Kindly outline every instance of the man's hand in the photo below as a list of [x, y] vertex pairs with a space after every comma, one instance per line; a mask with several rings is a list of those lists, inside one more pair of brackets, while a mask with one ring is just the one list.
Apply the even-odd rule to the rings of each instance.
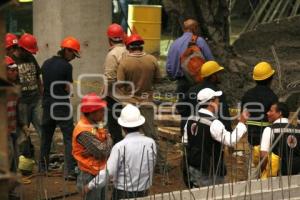
[[242, 112], [240, 116], [239, 121], [240, 122], [245, 124], [248, 119], [249, 119], [250, 115], [250, 113], [246, 110]]
[[23, 132], [26, 137], [30, 135], [30, 130], [28, 126], [26, 125], [25, 124], [22, 128], [22, 130]]
[[84, 191], [82, 191], [86, 194], [91, 190], [87, 187], [89, 186], [87, 185], [84, 186]]

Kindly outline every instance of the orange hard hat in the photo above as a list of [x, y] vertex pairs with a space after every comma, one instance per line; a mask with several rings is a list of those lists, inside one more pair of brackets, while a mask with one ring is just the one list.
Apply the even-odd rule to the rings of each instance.
[[80, 51], [80, 45], [79, 41], [75, 38], [71, 36], [67, 36], [69, 37], [64, 38], [61, 43], [61, 48], [68, 48], [74, 50], [75, 55], [78, 57], [80, 57], [79, 53]]
[[11, 33], [7, 33], [5, 39], [5, 48], [8, 48], [15, 45], [18, 45], [18, 40], [17, 36]]
[[114, 23], [110, 25], [107, 30], [107, 37], [111, 38], [110, 39], [118, 41], [123, 40], [124, 36], [124, 32], [122, 27], [118, 24]]
[[126, 46], [127, 46], [134, 42], [141, 42], [139, 43], [144, 44], [144, 41], [140, 35], [136, 34], [133, 34], [129, 36], [126, 40]]
[[5, 56], [5, 64], [7, 65], [11, 65], [15, 64], [15, 62], [11, 57], [7, 56]]
[[38, 50], [37, 42], [36, 38], [32, 35], [27, 33], [24, 33], [20, 38], [18, 42], [18, 44], [19, 46], [33, 54], [37, 54], [36, 53]]
[[105, 108], [107, 106], [107, 102], [103, 100], [95, 93], [89, 93], [82, 98], [81, 103], [81, 112], [85, 113], [89, 113]]

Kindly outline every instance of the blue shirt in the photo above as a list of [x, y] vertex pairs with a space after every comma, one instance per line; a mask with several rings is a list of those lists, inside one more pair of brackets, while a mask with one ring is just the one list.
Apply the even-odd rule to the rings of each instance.
[[[192, 34], [191, 32], [185, 32], [184, 34], [173, 42], [168, 52], [168, 54], [166, 66], [166, 70], [168, 75], [174, 78], [178, 78], [183, 76], [184, 75], [181, 68], [180, 57], [186, 49], [188, 45], [188, 44], [191, 40]], [[204, 57], [206, 61], [210, 60], [214, 60], [214, 58], [208, 45], [205, 40], [201, 37], [198, 37], [197, 41], [197, 45], [200, 47]]]

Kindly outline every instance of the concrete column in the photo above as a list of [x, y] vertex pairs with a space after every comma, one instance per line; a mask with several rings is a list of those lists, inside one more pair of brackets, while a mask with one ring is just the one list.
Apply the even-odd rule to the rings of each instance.
[[[40, 49], [37, 55], [37, 59], [40, 65], [48, 58], [54, 55], [60, 48], [60, 41], [67, 36], [73, 36], [81, 41], [81, 58], [72, 61], [73, 68], [74, 90], [74, 94], [73, 105], [77, 105], [80, 98], [77, 92], [79, 75], [86, 74], [96, 74], [103, 73], [103, 65], [108, 46], [106, 35], [106, 28], [111, 22], [111, 1], [105, 0], [90, 0], [86, 1], [76, 0], [53, 0], [49, 1], [39, 0], [35, 0], [33, 3], [33, 26], [34, 34], [37, 36], [39, 48]], [[81, 82], [81, 93], [85, 94], [88, 92], [94, 91], [98, 92], [102, 84], [99, 78], [84, 78], [84, 82]]]

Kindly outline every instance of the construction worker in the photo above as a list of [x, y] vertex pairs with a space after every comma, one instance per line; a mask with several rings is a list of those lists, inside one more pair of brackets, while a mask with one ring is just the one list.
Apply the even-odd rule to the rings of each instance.
[[[128, 52], [124, 43], [124, 36], [125, 34], [121, 26], [117, 24], [111, 24], [107, 30], [107, 35], [109, 42], [110, 47], [107, 55], [105, 59], [104, 67], [105, 75], [107, 79], [108, 83], [108, 94], [106, 98], [108, 105], [108, 128], [114, 142], [115, 143], [119, 142], [122, 138], [122, 134], [121, 127], [118, 125], [117, 120], [118, 112], [112, 112], [118, 110], [113, 107], [116, 106], [117, 101], [114, 99], [112, 91], [113, 84], [117, 81], [117, 69], [119, 65], [121, 60]], [[122, 108], [117, 108], [120, 109]]]
[[[117, 75], [117, 80], [124, 84], [118, 84], [120, 94], [118, 95], [121, 102], [125, 104], [130, 103], [140, 106], [140, 110], [143, 116], [145, 116], [146, 120], [145, 124], [142, 126], [142, 130], [146, 136], [150, 137], [156, 140], [158, 139], [154, 123], [154, 109], [152, 104], [153, 100], [153, 89], [154, 83], [156, 83], [160, 80], [161, 76], [157, 60], [154, 56], [147, 54], [143, 51], [143, 47], [144, 41], [138, 34], [133, 34], [127, 38], [126, 43], [126, 48], [128, 49], [129, 53], [121, 62], [118, 68]], [[123, 83], [125, 80], [126, 84]]]
[[[210, 88], [216, 91], [219, 90], [218, 84], [221, 84], [220, 77], [219, 79], [220, 73], [225, 69], [215, 61], [208, 61], [203, 64], [199, 76], [203, 77], [203, 81], [192, 87], [186, 92], [184, 98], [180, 100], [178, 106], [176, 106], [178, 111], [181, 115], [182, 118], [181, 123], [181, 130], [183, 134], [183, 128], [186, 122], [186, 118], [198, 111], [197, 107], [198, 103], [197, 99], [197, 95], [200, 90], [204, 88]], [[218, 117], [221, 122], [225, 125], [226, 130], [232, 131], [230, 116], [228, 106], [224, 92], [219, 98], [221, 107], [218, 113]]]
[[13, 56], [18, 47], [18, 40], [17, 36], [11, 33], [7, 33], [5, 39], [5, 45], [6, 55], [10, 57], [14, 57]]
[[[180, 58], [181, 56], [187, 48], [189, 43], [191, 40], [193, 35], [198, 35], [199, 27], [199, 25], [197, 21], [193, 19], [189, 19], [185, 20], [183, 25], [184, 31], [183, 35], [174, 41], [171, 46], [168, 52], [166, 67], [166, 69], [167, 75], [173, 79], [177, 80], [177, 86], [176, 93], [178, 94], [185, 94], [185, 93], [192, 85], [184, 75], [181, 65]], [[200, 48], [203, 55], [206, 61], [213, 60], [214, 60], [214, 58], [209, 47], [204, 38], [203, 38], [199, 36], [197, 39], [196, 43]]]
[[[288, 119], [289, 115], [289, 111], [288, 106], [284, 103], [278, 102], [273, 104], [267, 113], [268, 120], [273, 124], [269, 127], [266, 127], [263, 131], [260, 149], [260, 153], [261, 159], [268, 156], [272, 152], [277, 155], [280, 159], [279, 167], [278, 167], [280, 175], [294, 175], [300, 173], [300, 148], [299, 144], [300, 138], [300, 131], [299, 127], [294, 127], [290, 124]], [[268, 163], [268, 159], [267, 157], [262, 165], [262, 170], [263, 172]], [[277, 142], [275, 145], [275, 141]]]
[[218, 120], [216, 114], [220, 108], [220, 101], [219, 97], [222, 95], [222, 91], [215, 91], [209, 88], [204, 88], [196, 95], [199, 102], [200, 108], [197, 115], [193, 114], [189, 117], [185, 126], [184, 131], [183, 142], [186, 146], [188, 171], [190, 176], [188, 187], [200, 187], [215, 184], [219, 184], [223, 182], [226, 171], [223, 160], [222, 145], [234, 146], [246, 132], [247, 128], [245, 124], [249, 114], [247, 112], [243, 112], [240, 117], [239, 122], [236, 127], [232, 132], [232, 133], [227, 130], [222, 122]]
[[20, 38], [18, 42], [18, 47], [14, 53], [13, 58], [18, 67], [18, 71], [19, 83], [21, 87], [21, 96], [19, 99], [18, 109], [18, 113], [21, 124], [26, 125], [20, 128], [24, 133], [29, 134], [28, 128], [32, 122], [39, 136], [41, 135], [41, 115], [42, 111], [41, 104], [41, 97], [43, 89], [40, 76], [41, 72], [40, 67], [33, 55], [37, 53], [38, 49], [37, 42], [36, 38], [32, 34], [24, 33]]
[[[17, 92], [10, 90], [8, 90], [7, 101], [7, 112], [8, 120], [7, 118], [8, 126], [8, 155], [10, 171], [16, 173], [18, 164], [17, 161], [18, 161], [18, 157], [17, 138], [18, 138], [17, 131], [17, 125], [18, 121], [17, 116], [17, 109], [18, 97]], [[18, 68], [14, 61], [11, 57], [7, 56], [5, 58], [6, 75], [8, 81], [14, 85], [18, 84], [17, 83], [18, 75]], [[18, 199], [20, 198], [16, 191], [15, 192], [15, 187], [11, 188], [10, 187], [9, 195], [9, 199]]]
[[43, 107], [42, 130], [40, 162], [40, 171], [46, 171], [49, 164], [49, 156], [53, 135], [57, 126], [61, 129], [63, 136], [65, 147], [66, 168], [65, 179], [70, 180], [76, 180], [75, 171], [76, 162], [72, 155], [72, 135], [74, 127], [73, 122], [73, 115], [71, 107], [70, 98], [72, 92], [70, 90], [73, 79], [72, 72], [73, 68], [70, 62], [77, 57], [79, 58], [80, 44], [76, 38], [72, 37], [67, 37], [62, 40], [60, 47], [62, 48], [58, 51], [57, 55], [50, 58], [45, 61], [42, 66], [42, 75], [44, 84], [43, 101]]
[[128, 104], [122, 109], [120, 117], [118, 118], [118, 122], [122, 127], [126, 135], [124, 139], [113, 146], [111, 153], [108, 159], [106, 167], [99, 172], [98, 175], [85, 186], [85, 191], [87, 194], [97, 188], [100, 188], [107, 184], [108, 179], [112, 178], [114, 187], [113, 192], [112, 199], [115, 200], [133, 198], [143, 197], [148, 195], [150, 186], [152, 185], [152, 179], [156, 158], [156, 146], [154, 140], [141, 134], [140, 130], [142, 125], [145, 123], [145, 119], [141, 114], [138, 108], [130, 104]]
[[256, 82], [256, 86], [250, 89], [243, 95], [242, 100], [242, 109], [247, 109], [250, 113], [251, 117], [247, 123], [248, 127], [248, 141], [252, 146], [259, 145], [261, 140], [261, 136], [264, 128], [271, 124], [268, 122], [266, 114], [270, 108], [272, 104], [278, 101], [278, 97], [272, 90], [270, 87], [275, 71], [269, 63], [265, 62], [260, 62], [254, 67], [253, 72], [253, 78]]
[[[106, 160], [109, 155], [112, 145], [112, 141], [106, 129], [102, 127], [101, 123], [103, 123], [106, 106], [106, 102], [101, 99], [96, 93], [91, 93], [86, 95], [82, 98], [81, 105], [81, 110], [82, 114], [81, 118], [74, 129], [72, 142], [73, 150], [73, 155], [77, 161], [80, 172], [77, 178], [77, 185], [80, 192], [83, 192], [84, 186], [88, 183], [97, 175], [99, 171], [105, 169]], [[96, 200], [105, 199], [105, 189], [99, 188], [86, 193], [82, 193], [83, 199], [90, 200]]]
[[[18, 155], [16, 146], [17, 136], [17, 106], [18, 98], [17, 93], [10, 91], [9, 95], [8, 96], [7, 108], [8, 122], [8, 129], [9, 137], [8, 135], [9, 141], [9, 153], [10, 167], [11, 171], [16, 172], [17, 168], [17, 157]], [[18, 73], [18, 68], [14, 61], [11, 57], [7, 56], [5, 58], [7, 80], [14, 85], [18, 84], [17, 83]]]

